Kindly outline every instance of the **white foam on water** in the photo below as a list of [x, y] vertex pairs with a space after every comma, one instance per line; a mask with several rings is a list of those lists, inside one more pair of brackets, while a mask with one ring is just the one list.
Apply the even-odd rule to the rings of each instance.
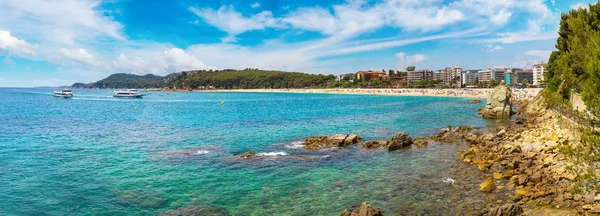
[[298, 142], [293, 142], [290, 144], [285, 146], [286, 148], [293, 149], [299, 149], [304, 147], [303, 143], [302, 145], [303, 141], [296, 141]]
[[257, 153], [257, 156], [267, 156], [271, 157], [278, 156], [285, 156], [289, 154], [285, 152], [267, 152], [265, 153]]
[[442, 182], [452, 184], [454, 184], [455, 181], [451, 178], [448, 177], [448, 178], [443, 179]]
[[204, 150], [198, 150], [197, 153], [199, 155], [201, 155], [210, 153], [210, 151]]

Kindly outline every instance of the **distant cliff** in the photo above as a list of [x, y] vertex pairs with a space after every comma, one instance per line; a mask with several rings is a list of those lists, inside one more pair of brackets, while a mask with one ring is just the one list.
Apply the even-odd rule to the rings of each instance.
[[132, 74], [119, 73], [117, 74], [113, 74], [106, 78], [93, 83], [86, 84], [82, 83], [76, 83], [71, 86], [73, 88], [160, 88], [164, 87], [167, 81], [169, 76], [164, 77], [151, 74], [143, 75], [144, 76]]

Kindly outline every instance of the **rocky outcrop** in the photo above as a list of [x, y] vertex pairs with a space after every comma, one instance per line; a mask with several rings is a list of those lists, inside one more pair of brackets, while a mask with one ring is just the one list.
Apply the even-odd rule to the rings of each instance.
[[324, 148], [340, 147], [344, 147], [355, 144], [363, 140], [362, 138], [354, 134], [339, 134], [331, 136], [315, 136], [307, 138], [303, 143], [305, 149], [312, 150], [316, 150]]
[[386, 149], [389, 151], [393, 151], [407, 147], [408, 147], [413, 144], [412, 138], [407, 134], [403, 132], [399, 132], [401, 133], [398, 133], [393, 137], [387, 141], [386, 145]]
[[371, 205], [365, 202], [363, 202], [359, 208], [351, 212], [346, 209], [345, 211], [340, 214], [340, 216], [382, 216], [381, 210], [378, 208], [374, 207]]
[[468, 103], [473, 104], [481, 103], [481, 100], [473, 99], [475, 100], [472, 100]]
[[428, 143], [427, 139], [423, 138], [417, 138], [413, 140], [413, 145], [419, 148], [423, 148], [427, 146], [428, 144]]
[[453, 128], [451, 126], [447, 126], [439, 131], [437, 134], [429, 138], [435, 141], [442, 142], [449, 142], [447, 143], [455, 142], [459, 142], [463, 140], [467, 136], [468, 132], [472, 131], [473, 129], [472, 127], [468, 126], [460, 126]]
[[237, 157], [242, 158], [250, 158], [255, 156], [258, 154], [255, 152], [247, 152], [237, 155]]
[[497, 206], [489, 209], [490, 210], [485, 210], [479, 214], [475, 214], [478, 216], [515, 216], [522, 215], [523, 213], [523, 209], [519, 205], [512, 203], [508, 204], [506, 204], [501, 206]]
[[503, 80], [501, 84], [494, 88], [488, 99], [486, 104], [481, 114], [484, 118], [488, 119], [509, 118], [512, 114], [512, 107], [511, 96], [512, 94], [510, 88], [505, 85]]
[[375, 140], [373, 141], [369, 141], [362, 144], [362, 147], [366, 149], [375, 149], [380, 148], [386, 146], [387, 140]]
[[226, 210], [219, 208], [207, 206], [188, 206], [190, 207], [186, 207], [169, 211], [160, 214], [159, 216], [228, 216], [230, 215]]

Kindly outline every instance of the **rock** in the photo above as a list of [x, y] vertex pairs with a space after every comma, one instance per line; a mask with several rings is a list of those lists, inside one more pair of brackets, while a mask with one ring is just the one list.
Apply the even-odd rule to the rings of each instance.
[[369, 141], [362, 144], [362, 147], [368, 149], [374, 149], [382, 147], [386, 145], [387, 141], [385, 140], [376, 140], [372, 141]]
[[531, 182], [535, 184], [542, 182], [542, 176], [539, 174], [534, 174], [536, 175], [531, 175], [530, 178], [530, 182]]
[[527, 188], [522, 187], [518, 187], [515, 191], [515, 197], [514, 195], [513, 200], [517, 201], [523, 199], [523, 198], [531, 196], [529, 189]]
[[376, 208], [365, 202], [363, 202], [358, 209], [353, 210], [355, 211], [350, 212], [347, 210], [346, 210], [339, 215], [341, 216], [382, 216], [381, 210], [378, 208]]
[[427, 139], [422, 138], [418, 138], [413, 140], [413, 143], [416, 147], [421, 148], [425, 147], [429, 144], [428, 143]]
[[255, 152], [247, 152], [237, 155], [237, 157], [242, 158], [248, 158], [256, 156], [257, 153]]
[[468, 103], [473, 104], [481, 103], [481, 100], [473, 99], [475, 100], [472, 100]]
[[496, 179], [500, 179], [504, 176], [499, 172], [494, 172], [493, 174], [493, 178]]
[[483, 171], [488, 170], [491, 166], [492, 164], [488, 162], [482, 162], [477, 164], [479, 170]]
[[344, 147], [355, 144], [363, 140], [355, 134], [336, 134], [338, 135], [326, 136], [315, 136], [307, 138], [303, 143], [305, 149], [311, 150], [315, 150], [325, 148], [340, 147]]
[[505, 135], [506, 134], [506, 130], [500, 130], [497, 134], [498, 137], [501, 137]]
[[[453, 128], [449, 126], [447, 127], [442, 129], [434, 136], [430, 137], [430, 139], [440, 142], [449, 142], [447, 143], [463, 141], [462, 140], [467, 136], [468, 132], [472, 131], [473, 129], [472, 127], [468, 126], [460, 126]], [[473, 138], [475, 137], [471, 136], [469, 137]]]
[[128, 205], [133, 205], [145, 209], [158, 209], [163, 207], [167, 202], [167, 200], [160, 197], [156, 194], [150, 193], [145, 193], [140, 191], [134, 190], [124, 190], [122, 191], [116, 191], [114, 195], [117, 195], [117, 202], [121, 204]]
[[387, 141], [386, 145], [386, 149], [389, 151], [394, 151], [403, 148], [407, 147], [413, 144], [412, 138], [405, 133], [403, 132], [399, 133], [398, 133], [393, 137], [391, 139]]
[[488, 119], [509, 118], [513, 114], [512, 111], [511, 90], [505, 84], [502, 80], [501, 84], [494, 88], [488, 99], [485, 107], [481, 113], [484, 118]]
[[226, 216], [230, 215], [226, 210], [219, 208], [207, 206], [188, 206], [190, 207], [186, 207], [169, 211], [160, 214], [159, 216]]
[[523, 214], [523, 209], [519, 205], [512, 203], [503, 205], [491, 208], [485, 215], [494, 216], [515, 216]]
[[488, 179], [484, 181], [484, 182], [480, 184], [480, 191], [485, 192], [491, 192], [495, 187], [494, 180], [492, 178], [488, 178]]

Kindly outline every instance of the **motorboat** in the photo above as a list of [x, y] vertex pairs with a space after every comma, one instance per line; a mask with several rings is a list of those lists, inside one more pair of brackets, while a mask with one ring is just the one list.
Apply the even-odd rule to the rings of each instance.
[[73, 94], [71, 90], [69, 89], [65, 89], [61, 90], [55, 90], [54, 93], [54, 97], [61, 98], [69, 98], [73, 97]]
[[142, 98], [143, 96], [142, 92], [141, 94], [137, 89], [129, 89], [125, 90], [115, 90], [113, 96], [113, 97], [122, 98]]

